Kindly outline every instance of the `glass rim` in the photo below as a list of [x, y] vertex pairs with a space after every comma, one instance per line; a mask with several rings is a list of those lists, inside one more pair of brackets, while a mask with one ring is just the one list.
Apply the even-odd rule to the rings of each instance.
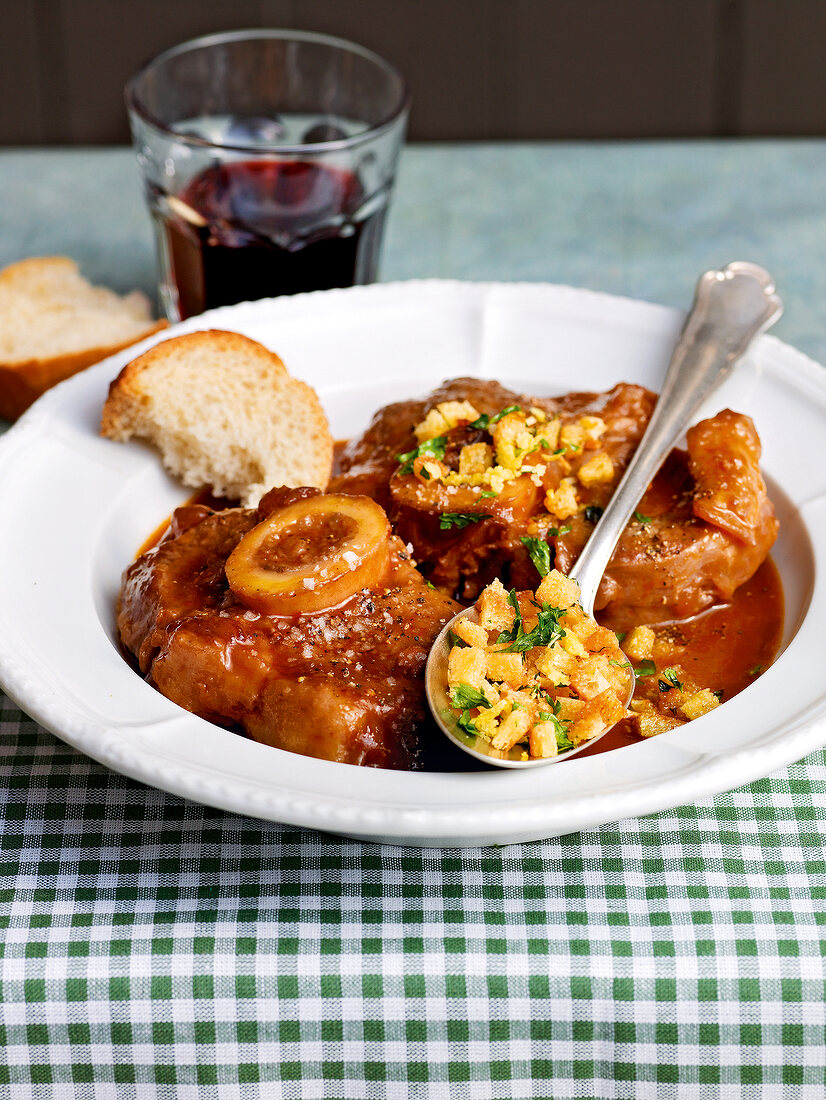
[[[372, 50], [343, 38], [319, 33], [282, 28], [252, 28], [204, 35], [185, 41], [154, 56], [127, 80], [124, 90], [127, 111], [159, 133], [180, 143], [198, 148], [240, 153], [248, 157], [291, 155], [310, 156], [349, 149], [378, 137], [391, 129], [408, 111], [411, 97], [407, 82], [397, 68]], [[375, 124], [354, 135], [322, 142], [287, 144], [275, 144], [265, 147], [214, 142], [194, 135], [181, 132], [157, 118], [142, 100], [138, 92], [138, 84], [152, 69], [177, 56], [195, 49], [237, 41], [255, 39], [313, 42], [358, 54], [398, 80], [400, 88], [398, 100], [389, 112]]]

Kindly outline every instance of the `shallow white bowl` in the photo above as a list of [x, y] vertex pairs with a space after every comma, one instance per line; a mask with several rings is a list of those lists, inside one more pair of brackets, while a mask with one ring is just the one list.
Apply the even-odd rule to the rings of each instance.
[[764, 466], [782, 526], [774, 557], [783, 578], [787, 612], [782, 654], [774, 666], [746, 690], [708, 716], [653, 740], [551, 768], [519, 772], [398, 773], [330, 763], [271, 749], [227, 732], [180, 709], [143, 682], [124, 662], [115, 644], [114, 605], [122, 571], [149, 534], [191, 493], [165, 476], [155, 453], [142, 445], [119, 445], [98, 437], [97, 427], [108, 384], [135, 352], [177, 333], [213, 327], [237, 330], [276, 349], [292, 372], [317, 387], [337, 437], [353, 436], [387, 401], [423, 394], [447, 377], [469, 374], [496, 379], [526, 393], [608, 389], [622, 379], [658, 388], [683, 316], [675, 310], [560, 286], [476, 284], [431, 281], [375, 286], [243, 304], [196, 317], [84, 372], [45, 395], [0, 442], [0, 495], [4, 515], [0, 546], [0, 684], [20, 706], [59, 737], [123, 774], [194, 800], [254, 816], [374, 840], [420, 845], [500, 844], [543, 838], [674, 806], [760, 777], [826, 743], [826, 687], [821, 654], [825, 612], [826, 472], [821, 446], [826, 422], [826, 371], [772, 337], [762, 337], [705, 413], [728, 406], [753, 416], [764, 444]]

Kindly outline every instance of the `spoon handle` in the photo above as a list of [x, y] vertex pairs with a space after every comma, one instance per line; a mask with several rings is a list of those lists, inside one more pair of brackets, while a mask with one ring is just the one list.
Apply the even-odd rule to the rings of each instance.
[[721, 270], [707, 271], [698, 281], [693, 305], [673, 352], [662, 390], [647, 428], [615, 492], [569, 574], [580, 583], [583, 608], [591, 614], [598, 585], [625, 526], [665, 458], [684, 433], [701, 405], [726, 379], [755, 336], [769, 327], [782, 314], [782, 302], [776, 293], [773, 280], [763, 268], [747, 262], [733, 262]]

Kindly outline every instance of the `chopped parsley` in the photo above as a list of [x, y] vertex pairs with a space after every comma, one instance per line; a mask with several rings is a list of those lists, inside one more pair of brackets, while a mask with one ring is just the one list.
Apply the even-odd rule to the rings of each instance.
[[511, 589], [508, 594], [507, 601], [514, 610], [515, 614], [514, 622], [511, 629], [500, 633], [497, 639], [498, 643], [513, 641], [520, 633], [524, 633], [522, 619], [521, 611], [515, 589]]
[[485, 490], [480, 493], [479, 496], [480, 499], [495, 498], [499, 495], [491, 490]]
[[574, 747], [573, 743], [568, 736], [567, 731], [559, 720], [555, 720], [558, 724], [555, 733], [558, 749], [561, 752], [566, 751]]
[[528, 537], [522, 537], [521, 542], [526, 548], [530, 557], [540, 576], [545, 577], [550, 571], [552, 567], [551, 547], [544, 539]]
[[647, 516], [643, 514], [638, 511], [634, 511], [634, 519], [642, 525], [644, 525], [651, 522], [652, 518], [651, 516]]
[[[550, 646], [567, 635], [560, 625], [561, 618], [565, 613], [565, 609], [552, 607], [547, 603], [543, 603], [538, 615], [537, 625], [530, 632], [525, 632], [521, 614], [518, 610], [513, 629], [500, 633], [498, 641], [511, 643], [502, 651], [521, 653], [536, 647]], [[508, 595], [515, 595], [514, 590]]]
[[540, 692], [542, 697], [551, 710], [541, 710], [538, 714], [539, 720], [548, 721], [553, 724], [558, 750], [562, 752], [574, 747], [568, 735], [569, 722], [558, 717], [561, 708], [558, 700], [552, 698], [544, 692]]
[[487, 414], [482, 414], [474, 421], [467, 425], [472, 429], [488, 431], [490, 426], [494, 425], [510, 413], [515, 412], [522, 411], [521, 406], [515, 405], [507, 407], [492, 417]]
[[565, 525], [559, 528], [555, 527], [550, 527], [548, 530], [548, 534], [553, 537], [560, 537], [571, 532], [572, 529], [570, 525]]
[[408, 452], [396, 456], [400, 464], [397, 472], [402, 475], [412, 473], [414, 462], [417, 457], [430, 457], [440, 460], [444, 457], [446, 444], [446, 436], [438, 436], [426, 441], [416, 448]]
[[484, 514], [476, 513], [451, 513], [447, 512], [440, 515], [440, 530], [447, 530], [453, 527], [463, 529], [488, 517]]
[[634, 674], [637, 679], [653, 675], [656, 671], [656, 666], [652, 660], [643, 660], [638, 667], [634, 668]]
[[761, 664], [757, 664], [747, 671], [749, 676], [757, 676], [765, 670], [765, 666]]
[[676, 671], [672, 668], [667, 668], [662, 672], [658, 682], [658, 687], [661, 692], [666, 692], [674, 688], [681, 690], [683, 686], [677, 676]]
[[601, 506], [590, 504], [584, 510], [584, 518], [591, 523], [596, 524], [602, 515], [604, 510]]
[[478, 734], [478, 730], [470, 716], [470, 710], [466, 709], [457, 719], [457, 725], [468, 734]]
[[478, 730], [470, 715], [471, 710], [476, 708], [481, 709], [490, 707], [491, 705], [484, 695], [474, 687], [465, 683], [459, 683], [450, 693], [451, 704], [458, 709], [462, 709], [462, 713], [457, 719], [458, 726], [468, 734], [478, 734]]
[[489, 708], [491, 705], [482, 692], [467, 683], [459, 683], [452, 690], [450, 696], [451, 704], [458, 709]]
[[712, 690], [712, 694], [720, 701], [724, 698], [724, 689], [717, 689], [716, 690]]

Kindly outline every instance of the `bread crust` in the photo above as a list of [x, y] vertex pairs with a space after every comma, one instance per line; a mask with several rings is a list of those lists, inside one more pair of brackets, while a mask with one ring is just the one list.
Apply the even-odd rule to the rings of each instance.
[[0, 363], [0, 417], [14, 421], [46, 390], [86, 368], [168, 327], [168, 322], [160, 320], [135, 337], [112, 345], [97, 347], [46, 359], [31, 359], [10, 364]]
[[[91, 299], [97, 309], [114, 310], [113, 315], [123, 319], [133, 331], [129, 336], [73, 350], [47, 355], [8, 356], [0, 361], [0, 417], [11, 420], [21, 415], [45, 390], [109, 356], [130, 346], [167, 327], [166, 320], [153, 321], [149, 313], [149, 302], [142, 293], [134, 292], [122, 297], [107, 289], [95, 287], [82, 277], [74, 260], [64, 256], [30, 257], [0, 269], [1, 309], [5, 306], [12, 315], [17, 304], [25, 304], [35, 311], [51, 312], [77, 297], [82, 312]], [[60, 341], [55, 339], [55, 347], [59, 349]]]
[[[333, 446], [326, 415], [313, 388], [290, 375], [279, 356], [262, 344], [238, 333], [220, 330], [204, 330], [164, 339], [125, 366], [111, 384], [101, 417], [101, 434], [114, 440], [145, 439], [159, 448], [166, 468], [194, 488], [208, 483], [219, 495], [238, 495], [246, 505], [254, 504], [265, 491], [277, 485], [310, 485], [325, 489], [331, 475]], [[161, 391], [170, 378], [169, 372], [175, 372], [182, 391], [191, 387], [191, 409], [203, 405], [200, 427], [210, 435], [209, 446], [188, 427], [169, 422]], [[253, 398], [253, 436], [241, 434], [232, 415], [222, 424], [209, 423], [210, 413], [226, 399], [221, 382], [242, 379], [245, 391]], [[262, 480], [238, 484], [237, 472], [222, 467], [218, 452], [245, 451], [252, 465], [262, 468]], [[247, 407], [245, 429], [250, 431], [250, 411]], [[162, 370], [165, 381], [157, 384]]]
[[108, 395], [102, 411], [100, 432], [104, 437], [122, 440], [130, 436], [123, 434], [134, 412], [135, 404], [144, 400], [140, 379], [145, 375], [149, 375], [156, 366], [168, 360], [169, 356], [178, 352], [203, 351], [216, 354], [255, 355], [257, 363], [266, 371], [272, 371], [275, 375], [288, 376], [287, 369], [278, 355], [258, 342], [231, 331], [208, 329], [181, 335], [160, 342], [124, 366], [109, 386]]
[[29, 289], [31, 285], [31, 280], [50, 272], [55, 274], [61, 271], [67, 274], [74, 274], [78, 270], [76, 262], [67, 256], [47, 256], [45, 257], [28, 257], [8, 265], [0, 271], [0, 285], [7, 285], [12, 286], [18, 283]]

